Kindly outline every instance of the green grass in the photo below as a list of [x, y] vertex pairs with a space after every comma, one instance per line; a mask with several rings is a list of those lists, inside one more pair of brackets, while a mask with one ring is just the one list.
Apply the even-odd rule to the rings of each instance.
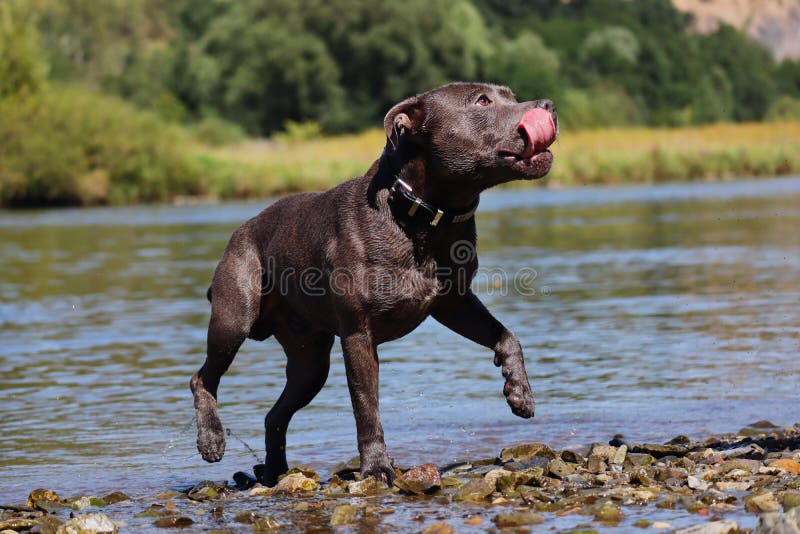
[[[385, 140], [383, 132], [378, 128], [354, 135], [308, 139], [304, 136], [285, 135], [275, 140], [240, 140], [237, 131], [228, 131], [225, 124], [205, 124], [202, 135], [161, 120], [157, 116], [139, 110], [117, 98], [95, 94], [84, 89], [55, 86], [39, 94], [0, 99], [0, 206], [120, 204], [138, 202], [167, 202], [188, 196], [209, 199], [252, 198], [299, 191], [324, 189], [364, 172], [381, 153]], [[727, 124], [675, 129], [629, 128], [562, 132], [552, 149], [557, 160], [549, 178], [533, 183], [554, 187], [594, 184], [650, 183], [800, 173], [800, 121], [745, 124]], [[531, 182], [516, 182], [511, 186], [530, 186]]]

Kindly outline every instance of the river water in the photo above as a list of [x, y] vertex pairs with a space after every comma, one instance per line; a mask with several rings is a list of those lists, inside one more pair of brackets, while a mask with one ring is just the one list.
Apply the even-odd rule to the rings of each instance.
[[[503, 190], [484, 194], [477, 218], [481, 271], [475, 289], [490, 310], [520, 337], [537, 400], [536, 418], [527, 421], [513, 417], [502, 396], [502, 379], [489, 351], [455, 335], [431, 319], [403, 339], [381, 346], [381, 409], [390, 455], [401, 465], [491, 456], [509, 444], [542, 440], [556, 447], [587, 445], [620, 433], [634, 441], [663, 441], [680, 433], [702, 438], [712, 432], [732, 431], [761, 418], [786, 426], [800, 419], [800, 176], [768, 180], [615, 188]], [[247, 342], [220, 386], [221, 419], [230, 432], [226, 456], [220, 464], [205, 464], [196, 452], [188, 378], [202, 364], [209, 305], [204, 296], [214, 268], [233, 229], [265, 206], [265, 201], [197, 206], [144, 206], [0, 213], [0, 502], [20, 502], [34, 488], [47, 487], [68, 495], [121, 490], [136, 496], [206, 479], [225, 480], [236, 470], [248, 470], [263, 453], [263, 417], [284, 386], [284, 355], [275, 341]], [[338, 463], [356, 454], [355, 429], [340, 350], [335, 344], [330, 379], [320, 395], [291, 422], [287, 446], [289, 463], [315, 467], [325, 476]]]

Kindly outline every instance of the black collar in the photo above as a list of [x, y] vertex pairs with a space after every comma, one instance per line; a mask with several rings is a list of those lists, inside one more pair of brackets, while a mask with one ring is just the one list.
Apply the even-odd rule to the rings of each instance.
[[465, 209], [443, 211], [415, 196], [411, 187], [398, 177], [389, 189], [390, 193], [388, 200], [395, 216], [415, 224], [421, 224], [434, 227], [457, 223], [462, 223], [472, 219], [479, 203], [479, 198], [470, 206]]

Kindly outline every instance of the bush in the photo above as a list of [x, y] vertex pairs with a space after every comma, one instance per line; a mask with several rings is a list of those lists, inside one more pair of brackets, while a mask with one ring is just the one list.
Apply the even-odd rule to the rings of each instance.
[[208, 189], [201, 179], [198, 165], [192, 161], [186, 137], [179, 128], [166, 124], [154, 114], [140, 111], [119, 99], [72, 87], [55, 86], [37, 95], [17, 95], [0, 101], [0, 188], [0, 205], [86, 204], [165, 200], [177, 194], [202, 194]]
[[770, 121], [800, 120], [800, 98], [796, 98], [788, 96], [782, 96], [777, 99], [770, 107], [767, 112], [765, 118]]
[[246, 140], [246, 135], [243, 129], [236, 124], [217, 117], [207, 117], [192, 127], [192, 131], [197, 139], [202, 142], [209, 145], [216, 146], [240, 142]]

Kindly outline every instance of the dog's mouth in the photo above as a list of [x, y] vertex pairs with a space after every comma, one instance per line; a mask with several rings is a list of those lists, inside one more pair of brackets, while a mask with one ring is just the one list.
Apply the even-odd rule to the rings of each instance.
[[543, 108], [533, 108], [524, 114], [517, 128], [520, 137], [524, 142], [524, 146], [521, 152], [505, 149], [499, 150], [498, 154], [501, 159], [514, 169], [522, 173], [529, 178], [539, 178], [548, 172], [552, 164], [553, 156], [548, 147], [555, 141], [557, 134], [557, 120], [554, 113]]

